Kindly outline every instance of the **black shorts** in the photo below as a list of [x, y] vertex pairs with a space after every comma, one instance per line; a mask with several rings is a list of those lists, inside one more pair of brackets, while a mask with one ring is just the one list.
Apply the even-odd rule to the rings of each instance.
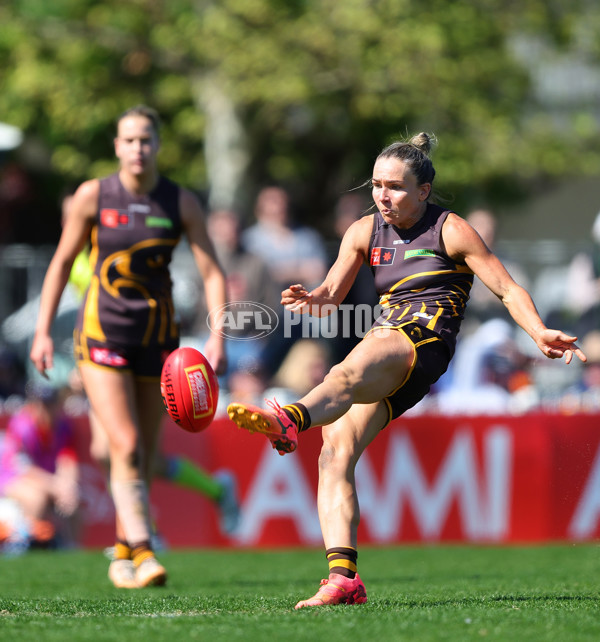
[[173, 339], [168, 344], [143, 346], [139, 345], [121, 345], [107, 341], [100, 341], [92, 339], [75, 330], [74, 335], [74, 357], [78, 364], [86, 363], [101, 367], [132, 373], [135, 377], [152, 380], [160, 379], [163, 363], [172, 351], [178, 347], [179, 339]]
[[[415, 347], [415, 357], [410, 370], [402, 384], [382, 400], [387, 404], [389, 412], [389, 421], [398, 417], [422, 400], [429, 391], [431, 387], [447, 369], [451, 358], [450, 351], [443, 339], [436, 333], [429, 329], [414, 322], [405, 322], [391, 328], [388, 320], [384, 327], [394, 331], [401, 331]], [[377, 319], [370, 331], [382, 326]]]

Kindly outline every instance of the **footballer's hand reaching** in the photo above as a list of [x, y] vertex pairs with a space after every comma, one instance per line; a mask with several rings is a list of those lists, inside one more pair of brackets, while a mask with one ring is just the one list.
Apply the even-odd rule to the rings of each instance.
[[575, 354], [582, 362], [587, 362], [587, 357], [583, 352], [575, 343], [578, 337], [574, 337], [557, 330], [545, 329], [541, 334], [537, 342], [538, 347], [548, 358], [555, 359], [559, 359], [565, 356], [565, 361], [568, 365]]
[[309, 306], [312, 299], [312, 294], [307, 291], [303, 285], [299, 284], [291, 285], [281, 293], [281, 303], [287, 311], [296, 312], [301, 314], [309, 311]]

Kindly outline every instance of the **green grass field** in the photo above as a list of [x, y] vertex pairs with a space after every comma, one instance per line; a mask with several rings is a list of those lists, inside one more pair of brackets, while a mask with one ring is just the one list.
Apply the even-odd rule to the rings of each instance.
[[343, 606], [293, 611], [295, 602], [314, 593], [326, 567], [322, 550], [300, 550], [271, 552], [211, 550], [163, 552], [160, 556], [170, 575], [168, 587], [129, 591], [113, 589], [106, 578], [107, 562], [100, 552], [33, 552], [18, 558], [0, 558], [0, 640], [36, 642], [73, 640], [156, 641], [181, 642], [189, 640], [226, 641], [269, 641], [407, 640], [414, 641], [463, 640], [557, 641], [600, 640], [600, 549], [593, 545], [500, 548], [455, 546], [360, 548], [359, 569], [368, 591], [369, 603], [361, 606]]

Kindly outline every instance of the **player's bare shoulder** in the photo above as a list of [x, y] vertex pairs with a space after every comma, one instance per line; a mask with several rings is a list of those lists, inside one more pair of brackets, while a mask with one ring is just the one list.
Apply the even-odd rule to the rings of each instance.
[[199, 199], [191, 190], [181, 187], [179, 189], [179, 205], [181, 218], [184, 225], [187, 226], [200, 222], [204, 220], [204, 210]]
[[366, 255], [372, 233], [374, 214], [364, 216], [351, 224], [346, 231], [341, 243], [349, 248], [353, 248]]
[[100, 193], [100, 181], [97, 179], [92, 179], [82, 183], [75, 192], [70, 207], [71, 215], [88, 220], [95, 218], [97, 212]]
[[446, 252], [452, 259], [464, 262], [465, 258], [480, 246], [485, 247], [482, 240], [472, 226], [463, 218], [451, 211], [444, 222], [442, 229], [442, 238]]

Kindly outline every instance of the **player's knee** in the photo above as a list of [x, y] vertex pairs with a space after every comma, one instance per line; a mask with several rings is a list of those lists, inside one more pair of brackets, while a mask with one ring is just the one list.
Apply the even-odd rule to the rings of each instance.
[[324, 380], [331, 385], [335, 386], [338, 395], [347, 392], [350, 396], [359, 381], [355, 368], [351, 364], [344, 361], [332, 367], [328, 374], [325, 376]]
[[335, 454], [335, 450], [331, 444], [324, 443], [321, 449], [320, 454], [318, 460], [318, 464], [319, 470], [326, 470], [334, 459]]
[[110, 456], [111, 462], [116, 459], [128, 468], [139, 468], [141, 459], [140, 454], [140, 445], [137, 439], [131, 436], [125, 435], [120, 435], [119, 438], [113, 440], [110, 445]]
[[347, 471], [352, 465], [354, 459], [353, 454], [353, 449], [347, 444], [340, 442], [329, 441], [325, 439], [319, 456], [318, 465], [320, 474], [340, 475], [345, 476]]
[[90, 455], [93, 460], [99, 465], [104, 468], [109, 466], [110, 460], [108, 448], [103, 444], [98, 446], [93, 441], [90, 447]]

